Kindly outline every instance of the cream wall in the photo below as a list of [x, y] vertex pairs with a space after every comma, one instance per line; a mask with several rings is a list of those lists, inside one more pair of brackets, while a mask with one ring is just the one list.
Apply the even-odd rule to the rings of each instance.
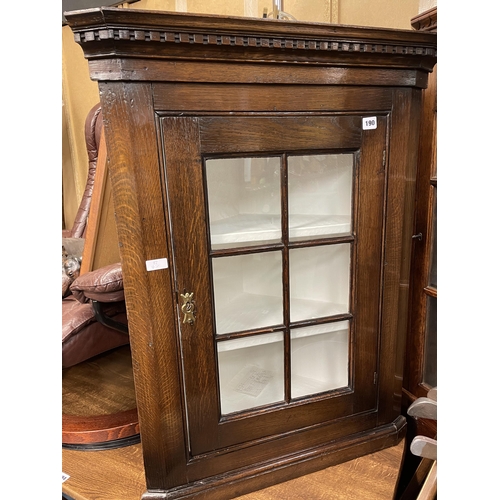
[[63, 97], [62, 110], [63, 114], [62, 163], [63, 202], [64, 208], [63, 217], [65, 224], [65, 228], [71, 228], [86, 185], [88, 160], [84, 132], [85, 120], [89, 111], [99, 100], [99, 95], [97, 83], [90, 80], [87, 62], [79, 45], [74, 42], [72, 30], [67, 26], [62, 27], [62, 89]]
[[437, 0], [420, 0], [419, 3], [419, 13], [422, 13], [432, 8], [437, 6]]
[[411, 24], [411, 18], [415, 17], [419, 12], [419, 0], [357, 0], [353, 1], [343, 0], [339, 0], [339, 24], [346, 24], [364, 26], [393, 28], [406, 29], [412, 29]]
[[[87, 113], [99, 100], [98, 84], [89, 79], [88, 66], [80, 46], [74, 42], [72, 30], [67, 26], [63, 26], [62, 31], [63, 149], [62, 153], [63, 185], [63, 224], [67, 229], [72, 226], [85, 185], [87, 174], [87, 157], [84, 134], [84, 126]], [[282, 0], [282, 9], [300, 21], [304, 21], [407, 29], [411, 29], [410, 20], [420, 12], [428, 9], [427, 5], [435, 2], [435, 0], [307, 0]], [[141, 0], [123, 8], [185, 12], [234, 16], [263, 17], [264, 7], [272, 13], [273, 0]]]
[[[264, 7], [271, 13], [273, 4], [272, 0], [242, 0], [238, 1], [230, 0], [141, 0], [129, 6], [135, 9], [158, 10], [207, 14], [214, 14], [226, 16], [263, 17]], [[302, 0], [282, 0], [282, 6], [283, 10], [298, 20], [317, 22], [337, 22], [337, 5], [339, 0], [310, 0], [306, 2]]]

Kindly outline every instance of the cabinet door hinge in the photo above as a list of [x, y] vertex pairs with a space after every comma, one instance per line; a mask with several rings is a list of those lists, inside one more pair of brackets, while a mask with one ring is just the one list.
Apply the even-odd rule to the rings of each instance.
[[373, 381], [374, 385], [376, 385], [378, 380], [378, 373], [376, 372], [374, 372], [374, 376]]
[[384, 148], [383, 152], [382, 163], [383, 168], [387, 167], [386, 166], [386, 151]]

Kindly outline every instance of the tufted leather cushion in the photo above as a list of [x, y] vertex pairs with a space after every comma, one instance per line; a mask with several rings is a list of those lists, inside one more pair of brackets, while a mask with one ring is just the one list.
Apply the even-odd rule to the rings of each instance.
[[121, 264], [115, 263], [84, 274], [80, 276], [71, 284], [70, 289], [73, 295], [79, 302], [84, 303], [91, 299], [101, 302], [115, 302], [124, 300], [123, 282]]

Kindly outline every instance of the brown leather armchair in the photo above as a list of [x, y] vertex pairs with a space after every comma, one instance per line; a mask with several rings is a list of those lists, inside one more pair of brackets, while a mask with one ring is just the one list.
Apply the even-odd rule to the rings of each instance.
[[[78, 272], [70, 276], [63, 274], [62, 331], [62, 367], [67, 368], [109, 350], [129, 343], [121, 267], [118, 263], [78, 276]], [[95, 182], [98, 154], [103, 124], [100, 104], [96, 104], [88, 113], [85, 124], [85, 137], [89, 162], [86, 186], [73, 226], [70, 230], [63, 230], [63, 244], [83, 242], [86, 234], [88, 216]]]
[[[86, 187], [72, 229], [62, 231], [63, 243], [62, 332], [63, 405], [62, 426], [62, 448], [81, 449], [106, 449], [138, 442], [139, 436], [137, 409], [130, 400], [132, 396], [128, 393], [122, 404], [109, 406], [107, 387], [113, 386], [114, 371], [110, 368], [117, 353], [124, 359], [130, 359], [123, 347], [129, 344], [126, 308], [121, 267], [119, 262], [79, 275], [79, 263], [74, 272], [63, 264], [81, 257], [85, 240], [95, 236], [88, 234], [87, 223], [98, 165], [99, 144], [103, 135], [101, 108], [99, 103], [91, 109], [86, 119], [85, 134], [89, 162]], [[127, 380], [131, 380], [132, 365], [127, 363]], [[129, 383], [124, 383], [124, 372], [120, 371], [122, 387], [128, 387]], [[92, 400], [86, 400], [89, 393]]]
[[[97, 103], [89, 112], [86, 118], [85, 125], [85, 136], [88, 159], [88, 168], [86, 185], [72, 228], [62, 230], [63, 248], [63, 254], [68, 252], [73, 256], [77, 255], [81, 258], [93, 191], [94, 189], [99, 147], [101, 139], [103, 124], [100, 103]], [[64, 268], [65, 265], [73, 267], [72, 259], [65, 262], [63, 256], [62, 293], [63, 298], [70, 294], [69, 287], [74, 278]]]

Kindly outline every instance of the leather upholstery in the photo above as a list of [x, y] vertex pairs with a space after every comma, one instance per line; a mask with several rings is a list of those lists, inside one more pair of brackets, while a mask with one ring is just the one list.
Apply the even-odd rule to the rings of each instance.
[[109, 350], [129, 343], [129, 337], [125, 334], [101, 324], [96, 319], [90, 299], [105, 303], [104, 311], [106, 315], [123, 324], [127, 324], [126, 308], [124, 298], [121, 264], [113, 264], [79, 276], [70, 286], [72, 294], [62, 300], [62, 368], [67, 368]]
[[102, 302], [116, 302], [125, 300], [124, 294], [122, 272], [120, 263], [116, 263], [101, 268], [95, 271], [86, 273], [73, 282], [70, 289], [74, 297], [82, 303], [86, 303], [90, 299]]
[[92, 108], [87, 116], [85, 124], [85, 137], [89, 163], [88, 166], [88, 172], [86, 186], [71, 231], [63, 230], [63, 237], [78, 238], [84, 237], [86, 229], [87, 221], [94, 184], [98, 153], [103, 125], [101, 111], [101, 106], [99, 102]]
[[[129, 343], [129, 335], [102, 324], [98, 321], [93, 309], [92, 300], [104, 303], [103, 313], [114, 320], [127, 325], [127, 319], [121, 265], [117, 263], [78, 276], [69, 287], [70, 294], [62, 299], [62, 368], [70, 367], [112, 349]], [[89, 168], [86, 188], [72, 230], [63, 232], [63, 237], [78, 238], [84, 237], [89, 209], [94, 186], [100, 140], [102, 131], [102, 120], [100, 103], [90, 110], [85, 123], [85, 132], [89, 162]], [[63, 291], [68, 284], [63, 273]]]
[[[87, 360], [95, 356], [112, 349], [129, 343], [129, 336], [101, 324], [96, 319], [90, 302], [83, 304], [76, 300], [72, 295], [62, 300], [62, 369], [67, 368]], [[106, 306], [106, 313], [115, 320], [125, 324], [127, 320], [124, 301]]]

